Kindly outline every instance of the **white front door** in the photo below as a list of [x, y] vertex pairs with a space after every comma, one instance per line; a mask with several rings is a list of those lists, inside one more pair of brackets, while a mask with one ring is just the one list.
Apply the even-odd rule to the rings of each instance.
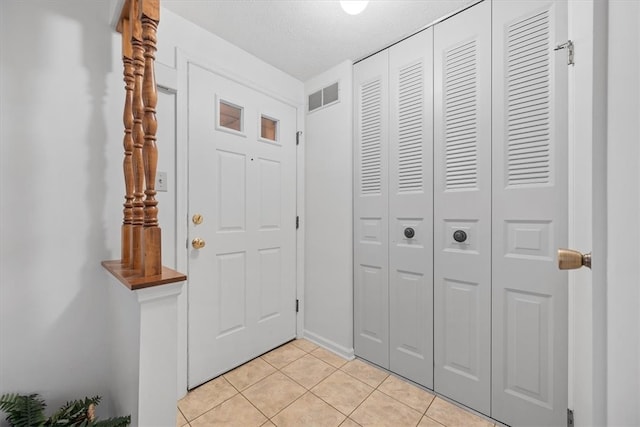
[[296, 223], [296, 112], [295, 108], [190, 62], [188, 68], [189, 191], [188, 198], [189, 241], [188, 334], [189, 388], [194, 387], [243, 363], [295, 337], [296, 329], [295, 243]]

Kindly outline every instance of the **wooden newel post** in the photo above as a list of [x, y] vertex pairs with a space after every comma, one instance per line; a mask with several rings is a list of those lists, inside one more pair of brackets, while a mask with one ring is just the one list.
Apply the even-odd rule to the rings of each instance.
[[143, 120], [144, 138], [144, 164], [146, 185], [144, 207], [144, 276], [159, 275], [162, 269], [161, 258], [161, 231], [158, 221], [158, 212], [155, 187], [158, 153], [156, 141], [157, 123], [156, 115], [157, 91], [154, 63], [155, 59], [157, 26], [159, 21], [159, 7], [158, 0], [142, 0], [142, 34], [145, 51], [144, 79], [143, 90], [144, 114]]
[[159, 0], [124, 0], [116, 30], [122, 34], [122, 52], [125, 89], [125, 100], [123, 116], [124, 130], [124, 155], [123, 166], [125, 190], [121, 240], [121, 259], [101, 262], [106, 269], [132, 291], [186, 280], [186, 275], [161, 265], [161, 230], [159, 226], [155, 184], [158, 156], [156, 137], [157, 131], [156, 109], [158, 97], [154, 66], [157, 47], [157, 29], [159, 21]]
[[134, 143], [133, 158], [134, 185], [133, 214], [132, 262], [130, 267], [136, 270], [142, 270], [143, 266], [144, 245], [143, 241], [144, 237], [143, 231], [144, 225], [144, 161], [143, 157], [144, 137], [143, 121], [144, 107], [142, 93], [145, 63], [139, 0], [131, 0], [129, 17], [131, 28], [131, 40], [133, 56], [134, 70], [133, 113], [134, 120], [132, 134]]
[[125, 187], [125, 199], [123, 213], [123, 222], [121, 236], [121, 262], [126, 265], [131, 265], [132, 261], [132, 239], [133, 217], [133, 185], [134, 179], [132, 157], [134, 145], [132, 134], [133, 120], [133, 108], [132, 104], [134, 85], [133, 59], [131, 41], [131, 31], [130, 24], [128, 19], [123, 19], [122, 30], [122, 48], [123, 70], [125, 86], [125, 102], [123, 112], [124, 134], [123, 144], [124, 148], [124, 154], [123, 167]]

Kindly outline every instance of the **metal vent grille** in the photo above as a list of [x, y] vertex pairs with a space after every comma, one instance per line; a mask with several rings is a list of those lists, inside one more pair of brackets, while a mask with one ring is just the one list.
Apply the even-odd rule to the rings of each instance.
[[507, 66], [507, 133], [508, 137], [507, 152], [507, 185], [520, 185], [543, 184], [551, 181], [550, 122], [550, 62], [549, 33], [550, 29], [549, 12], [544, 11], [509, 26], [507, 30], [508, 49]]
[[398, 192], [404, 192], [421, 191], [423, 187], [423, 158], [422, 154], [424, 94], [423, 63], [421, 62], [401, 69], [399, 73], [399, 99], [398, 111], [399, 115], [398, 130]]
[[323, 106], [338, 101], [339, 97], [339, 87], [337, 82], [327, 87], [326, 87], [322, 90], [323, 94]]
[[445, 57], [445, 129], [446, 151], [446, 189], [464, 189], [477, 187], [477, 93], [476, 70], [477, 66], [476, 51], [476, 41], [472, 40], [447, 51]]
[[311, 112], [325, 106], [335, 103], [339, 101], [339, 83], [337, 82], [332, 84], [309, 95], [308, 96], [308, 111]]
[[308, 111], [310, 112], [322, 107], [322, 92], [321, 90], [313, 93], [308, 96]]
[[380, 79], [361, 85], [361, 121], [360, 125], [361, 141], [361, 159], [360, 163], [361, 171], [361, 194], [379, 194], [381, 191], [381, 84]]

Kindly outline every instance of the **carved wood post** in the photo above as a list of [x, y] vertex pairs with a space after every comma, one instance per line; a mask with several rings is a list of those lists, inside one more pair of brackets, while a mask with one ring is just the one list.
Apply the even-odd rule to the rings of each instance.
[[142, 96], [142, 91], [144, 72], [144, 50], [140, 17], [140, 10], [138, 0], [132, 0], [129, 17], [131, 25], [131, 39], [134, 69], [133, 113], [134, 121], [132, 133], [134, 143], [133, 158], [134, 186], [133, 213], [132, 266], [133, 270], [141, 270], [143, 266], [144, 247], [143, 236], [144, 214], [144, 162], [143, 157], [144, 133], [142, 121], [144, 112], [144, 108]]
[[157, 92], [154, 65], [156, 49], [156, 36], [159, 19], [159, 0], [124, 0], [116, 30], [122, 34], [123, 71], [126, 91], [123, 116], [124, 130], [124, 155], [123, 166], [125, 182], [125, 198], [122, 231], [122, 259], [102, 262], [104, 268], [131, 290], [136, 290], [187, 280], [185, 275], [161, 265], [161, 231], [159, 227], [155, 185], [158, 152], [156, 142], [157, 122], [156, 118]]
[[125, 187], [125, 199], [123, 213], [123, 221], [121, 237], [121, 263], [130, 267], [132, 260], [132, 234], [133, 212], [133, 181], [134, 179], [132, 157], [134, 145], [132, 135], [133, 119], [133, 108], [132, 104], [134, 84], [134, 77], [131, 41], [131, 31], [130, 24], [128, 19], [124, 19], [122, 27], [122, 40], [123, 70], [125, 86], [125, 102], [123, 112], [124, 134], [123, 144], [124, 148], [124, 154], [123, 167]]
[[145, 51], [144, 80], [143, 90], [144, 112], [143, 122], [144, 132], [144, 163], [146, 187], [145, 191], [144, 212], [144, 276], [150, 276], [160, 274], [162, 269], [161, 258], [161, 230], [158, 223], [158, 212], [155, 187], [158, 153], [156, 141], [157, 123], [156, 114], [157, 92], [154, 63], [155, 59], [157, 26], [159, 21], [159, 7], [158, 0], [142, 0], [142, 33]]

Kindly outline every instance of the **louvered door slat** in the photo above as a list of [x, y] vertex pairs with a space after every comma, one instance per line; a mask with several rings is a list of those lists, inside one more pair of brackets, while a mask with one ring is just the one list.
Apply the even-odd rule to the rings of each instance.
[[381, 105], [382, 100], [381, 87], [381, 83], [378, 79], [362, 85], [361, 92], [361, 98], [362, 102], [361, 111], [361, 146], [362, 153], [360, 166], [362, 187], [361, 185], [361, 194], [373, 194], [380, 193], [381, 189], [381, 152]]

